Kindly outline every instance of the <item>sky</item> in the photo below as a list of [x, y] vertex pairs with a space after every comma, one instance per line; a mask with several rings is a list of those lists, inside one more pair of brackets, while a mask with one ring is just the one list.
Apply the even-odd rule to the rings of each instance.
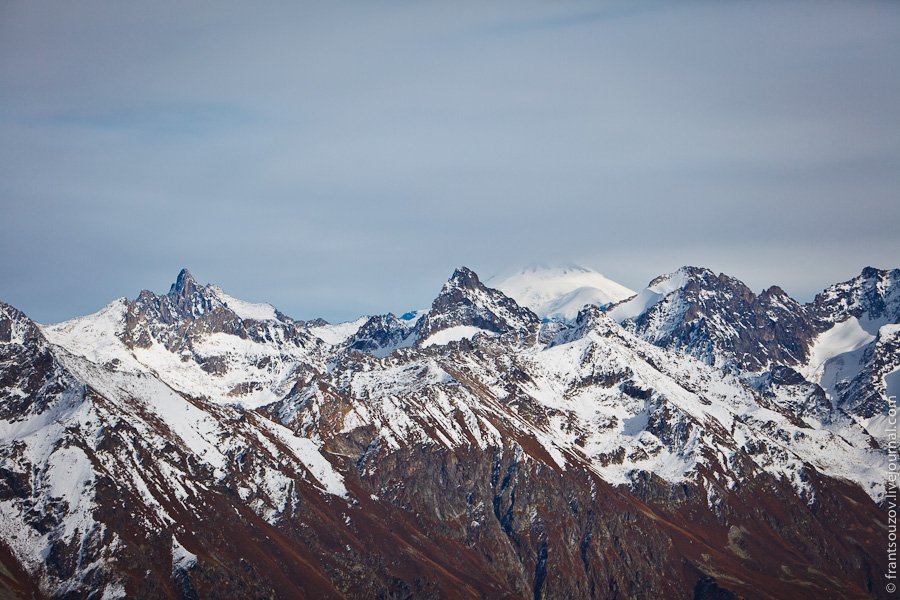
[[44, 323], [95, 311], [116, 297], [135, 297], [142, 288], [164, 293], [182, 267], [240, 298], [270, 302], [292, 317], [336, 320], [427, 306], [456, 266], [467, 265], [484, 277], [535, 264], [584, 264], [635, 290], [687, 263], [737, 276], [757, 291], [776, 283], [801, 301], [868, 266], [900, 268], [900, 2], [383, 2], [9, 2], [0, 4], [0, 298]]

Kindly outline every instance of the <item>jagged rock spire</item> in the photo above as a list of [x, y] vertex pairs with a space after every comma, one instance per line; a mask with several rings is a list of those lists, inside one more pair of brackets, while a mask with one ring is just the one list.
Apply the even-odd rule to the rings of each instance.
[[477, 289], [481, 287], [484, 287], [477, 274], [472, 270], [465, 266], [461, 266], [456, 268], [447, 283], [449, 285], [453, 284], [466, 289]]
[[197, 291], [200, 286], [187, 268], [183, 268], [179, 273], [175, 282], [170, 286], [169, 295], [173, 295], [188, 296]]
[[504, 333], [510, 331], [528, 331], [538, 327], [540, 319], [527, 308], [519, 306], [515, 301], [498, 290], [487, 287], [480, 280], [477, 274], [467, 267], [461, 266], [455, 270], [433, 302], [430, 312], [416, 325], [420, 340], [425, 340], [435, 332], [453, 327], [469, 326], [495, 333]]
[[208, 293], [208, 286], [201, 285], [185, 267], [179, 273], [175, 282], [171, 285], [168, 295], [177, 312], [184, 317], [197, 317], [211, 310], [217, 302], [213, 294]]

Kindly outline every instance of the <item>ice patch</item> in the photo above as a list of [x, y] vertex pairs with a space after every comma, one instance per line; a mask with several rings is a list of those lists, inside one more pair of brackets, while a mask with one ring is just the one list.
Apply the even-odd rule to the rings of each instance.
[[856, 317], [851, 317], [846, 320], [836, 324], [831, 328], [818, 336], [811, 347], [807, 370], [811, 374], [818, 374], [828, 361], [840, 355], [858, 350], [874, 341], [876, 336], [868, 331]]
[[434, 345], [445, 345], [452, 342], [471, 338], [478, 334], [496, 335], [495, 333], [481, 328], [467, 325], [455, 326], [436, 332], [421, 343], [421, 347], [425, 348]]

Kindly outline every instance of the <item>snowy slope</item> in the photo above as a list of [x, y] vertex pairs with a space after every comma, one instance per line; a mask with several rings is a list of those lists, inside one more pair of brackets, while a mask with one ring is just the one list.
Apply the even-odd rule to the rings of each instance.
[[477, 327], [465, 325], [459, 325], [442, 330], [435, 333], [420, 342], [420, 347], [425, 348], [434, 345], [443, 345], [464, 339], [469, 339], [478, 334], [496, 335], [494, 333]]
[[625, 302], [622, 302], [609, 310], [610, 317], [619, 322], [630, 319], [634, 319], [647, 311], [668, 295], [682, 288], [688, 280], [689, 275], [685, 269], [681, 269], [671, 274], [659, 277], [652, 281], [649, 286]]
[[309, 328], [310, 333], [318, 337], [329, 344], [334, 345], [338, 345], [344, 342], [352, 336], [365, 324], [369, 317], [363, 316], [355, 320], [340, 323], [320, 325]]
[[[504, 496], [523, 507], [528, 486], [506, 489], [517, 468], [573, 486], [585, 503], [596, 496], [617, 499], [623, 512], [633, 511], [632, 499], [674, 517], [683, 501], [710, 523], [748, 512], [738, 502], [742, 489], [762, 490], [765, 510], [785, 503], [816, 515], [849, 494], [862, 515], [885, 497], [888, 451], [876, 442], [884, 431], [884, 394], [896, 390], [900, 368], [900, 328], [893, 321], [890, 286], [874, 296], [859, 295], [872, 307], [842, 320], [829, 319], [811, 343], [808, 362], [749, 369], [711, 359], [745, 346], [722, 344], [749, 329], [767, 337], [770, 325], [805, 315], [780, 289], [753, 295], [732, 279], [691, 267], [653, 281], [647, 290], [604, 313], [591, 301], [571, 319], [546, 322], [463, 267], [454, 271], [422, 318], [385, 315], [334, 325], [296, 323], [267, 305], [243, 302], [182, 272], [167, 295], [144, 291], [136, 300], [119, 299], [95, 314], [55, 325], [36, 326], [18, 311], [0, 302], [0, 523], [15, 557], [55, 596], [104, 588], [110, 596], [127, 587], [116, 564], [135, 560], [121, 548], [163, 548], [165, 577], [222, 561], [194, 538], [204, 526], [191, 521], [219, 508], [211, 534], [216, 541], [222, 514], [243, 524], [255, 517], [271, 529], [238, 540], [238, 545], [275, 535], [280, 522], [296, 533], [323, 523], [322, 528], [280, 547], [298, 547], [321, 537], [315, 556], [332, 556], [355, 545], [353, 506], [368, 502], [360, 511], [409, 510], [416, 539], [449, 527], [473, 549], [492, 526], [504, 541], [535, 529], [561, 549], [562, 539], [540, 520], [577, 510], [570, 501], [521, 513], [500, 511]], [[440, 504], [455, 488], [455, 473], [475, 486], [462, 509]], [[58, 554], [75, 567], [65, 572], [44, 559]], [[583, 286], [560, 298], [580, 303]], [[836, 301], [831, 304], [856, 309], [860, 302]], [[670, 332], [695, 345], [671, 343]], [[344, 566], [363, 564], [350, 553]], [[842, 404], [828, 400], [840, 391]]]
[[[810, 415], [802, 422], [778, 408], [790, 401], [776, 396], [773, 405], [760, 403], [758, 393], [738, 377], [727, 375], [691, 357], [652, 345], [627, 332], [597, 309], [585, 310], [572, 328], [563, 331], [547, 344], [516, 344], [474, 328], [452, 327], [431, 335], [417, 346], [428, 353], [427, 359], [411, 349], [403, 354], [370, 358], [334, 369], [329, 376], [274, 409], [285, 423], [304, 431], [335, 428], [347, 433], [375, 428], [392, 449], [432, 442], [451, 449], [471, 444], [488, 445], [497, 430], [514, 439], [534, 440], [546, 453], [533, 456], [563, 470], [573, 462], [585, 465], [612, 484], [627, 485], [641, 472], [651, 472], [669, 482], [698, 481], [701, 468], [727, 474], [726, 478], [752, 476], [734, 472], [738, 465], [790, 481], [798, 493], [811, 501], [816, 494], [806, 481], [809, 466], [834, 477], [855, 482], [875, 499], [883, 497], [885, 453], [871, 448], [869, 437], [853, 419], [829, 419], [828, 427]], [[334, 413], [326, 399], [349, 393], [353, 400], [341, 410], [342, 420], [324, 425], [316, 415]], [[476, 333], [473, 352], [461, 353], [445, 342]], [[788, 388], [774, 393], [789, 394]]]
[[[50, 342], [98, 364], [106, 364], [118, 371], [155, 375], [177, 390], [222, 403], [238, 402], [253, 407], [273, 402], [288, 392], [299, 367], [310, 361], [309, 352], [292, 344], [265, 343], [224, 333], [210, 333], [193, 341], [191, 351], [173, 352], [157, 341], [145, 347], [129, 348], [119, 336], [124, 329], [126, 316], [119, 301], [94, 314], [56, 325], [46, 326], [42, 330]], [[217, 371], [210, 373], [210, 361], [215, 361]]]
[[704, 268], [685, 266], [673, 273], [656, 278], [636, 296], [612, 307], [609, 315], [627, 329], [653, 344], [685, 352], [712, 364], [755, 371], [779, 364], [795, 365], [806, 360], [810, 340], [819, 332], [819, 321], [811, 317], [809, 309], [792, 298], [779, 287], [773, 286], [757, 294], [736, 278]]
[[271, 304], [265, 303], [252, 303], [236, 298], [225, 293], [222, 289], [217, 286], [209, 286], [214, 295], [228, 308], [235, 312], [241, 319], [259, 320], [261, 321], [277, 319], [276, 310]]
[[121, 339], [125, 329], [128, 300], [121, 297], [95, 313], [60, 323], [43, 326], [41, 331], [51, 343], [66, 348], [69, 352], [83, 357], [97, 364], [117, 363], [118, 368], [133, 371], [141, 371], [145, 369], [126, 349]]
[[828, 287], [807, 305], [807, 310], [819, 321], [820, 333], [811, 341], [808, 361], [799, 368], [806, 378], [821, 385], [831, 402], [861, 419], [871, 433], [883, 443], [887, 441], [888, 426], [884, 412], [896, 403], [890, 399], [896, 394], [897, 371], [900, 367], [900, 339], [896, 336], [900, 319], [900, 270], [881, 270], [866, 266], [858, 277]]
[[621, 301], [634, 295], [634, 291], [607, 278], [598, 272], [578, 266], [566, 267], [530, 267], [510, 276], [491, 278], [486, 284], [503, 292], [521, 305], [529, 308], [541, 317], [552, 318], [573, 319], [584, 306], [589, 304], [603, 306]]
[[[106, 597], [119, 597], [123, 586], [115, 564], [124, 548], [140, 538], [145, 552], [160, 531], [177, 526], [186, 513], [202, 515], [221, 493], [210, 495], [213, 488], [228, 489], [262, 519], [272, 522], [292, 506], [297, 484], [309, 484], [312, 491], [342, 505], [349, 497], [342, 475], [336, 471], [315, 442], [253, 413], [185, 397], [144, 369], [120, 368], [120, 364], [100, 364], [47, 341], [37, 326], [0, 305], [0, 323], [13, 323], [28, 335], [0, 345], [0, 374], [6, 383], [0, 392], [0, 464], [7, 481], [19, 481], [24, 491], [0, 497], [0, 526], [4, 540], [27, 569], [36, 574], [46, 594], [84, 596], [91, 590]], [[72, 348], [103, 360], [119, 352], [114, 341], [122, 302], [117, 301], [95, 315], [48, 329], [56, 342], [72, 340]], [[74, 553], [63, 570], [50, 557], [60, 557]], [[193, 554], [176, 542], [182, 559]], [[85, 349], [93, 340], [100, 349], [93, 354]], [[13, 411], [16, 399], [27, 400], [27, 404]], [[116, 507], [128, 505], [124, 515]], [[254, 460], [243, 460], [250, 450]]]
[[[96, 313], [58, 324], [40, 327], [49, 342], [77, 355], [117, 371], [153, 375], [180, 392], [222, 403], [240, 403], [251, 408], [276, 401], [288, 392], [302, 372], [309, 369], [325, 369], [320, 348], [325, 345], [296, 322], [279, 317], [270, 305], [244, 302], [226, 294], [216, 286], [198, 286], [188, 274], [181, 276], [168, 295], [160, 296], [144, 291], [135, 302], [120, 298]], [[191, 307], [179, 313], [174, 309], [178, 302]], [[181, 284], [190, 291], [185, 295], [176, 289]]]
[[[850, 317], [846, 320], [838, 323], [818, 336], [813, 342], [808, 363], [799, 369], [807, 379], [821, 385], [830, 397], [836, 397], [835, 386], [838, 382], [852, 380], [862, 368], [866, 348], [876, 340], [876, 336], [868, 331], [873, 328], [869, 319], [864, 319], [865, 326], [855, 317]], [[874, 327], [876, 333], [878, 327]]]

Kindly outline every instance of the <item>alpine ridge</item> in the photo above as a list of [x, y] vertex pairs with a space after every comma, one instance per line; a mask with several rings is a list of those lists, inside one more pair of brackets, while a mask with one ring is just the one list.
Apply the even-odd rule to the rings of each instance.
[[[866, 268], [855, 278], [829, 287], [805, 305], [775, 286], [756, 294], [737, 279], [693, 266], [657, 278], [637, 294], [581, 269], [507, 282], [522, 304], [461, 266], [446, 281], [427, 310], [363, 317], [345, 325], [292, 319], [268, 304], [247, 303], [181, 270], [166, 295], [144, 290], [134, 299], [119, 298], [96, 313], [54, 325], [38, 325], [15, 307], [0, 304], [0, 595], [11, 597], [264, 598], [889, 598], [883, 584], [891, 444], [888, 415], [900, 383], [900, 270]], [[585, 277], [614, 295], [582, 290]]]

